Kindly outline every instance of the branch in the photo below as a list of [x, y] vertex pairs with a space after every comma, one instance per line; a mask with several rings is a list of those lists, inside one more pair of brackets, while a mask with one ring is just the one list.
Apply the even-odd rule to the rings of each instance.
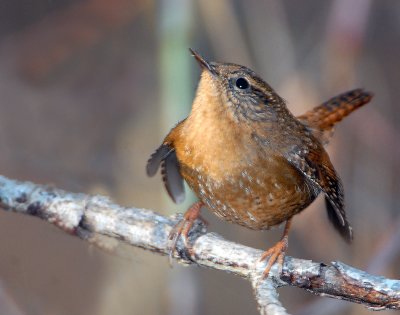
[[[230, 272], [250, 280], [253, 286], [261, 314], [287, 314], [277, 298], [276, 288], [286, 285], [297, 286], [318, 295], [359, 303], [375, 310], [392, 309], [400, 309], [400, 281], [372, 275], [339, 262], [333, 262], [331, 266], [286, 256], [281, 275], [276, 265], [272, 268], [268, 279], [260, 280], [266, 262], [258, 262], [263, 251], [225, 240], [215, 233], [205, 233], [205, 227], [199, 221], [193, 228], [189, 236], [193, 247], [194, 257], [189, 257], [181, 242], [178, 242], [177, 250], [174, 256], [179, 263], [192, 264]], [[38, 185], [28, 182], [20, 182], [0, 176], [0, 204], [3, 209], [35, 216], [56, 225], [65, 231], [102, 247], [102, 235], [121, 240], [131, 245], [143, 248], [164, 255], [168, 255], [168, 234], [182, 216], [178, 215], [168, 218], [149, 210], [133, 208], [125, 208], [113, 203], [106, 197], [67, 192], [51, 187]]]

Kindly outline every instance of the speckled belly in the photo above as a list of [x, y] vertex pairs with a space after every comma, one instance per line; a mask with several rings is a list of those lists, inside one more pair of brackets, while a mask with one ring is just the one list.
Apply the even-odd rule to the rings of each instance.
[[267, 165], [264, 163], [246, 168], [233, 169], [221, 178], [216, 179], [208, 176], [206, 172], [200, 172], [182, 165], [181, 172], [185, 179], [201, 201], [213, 212], [218, 216], [228, 221], [256, 230], [265, 229], [282, 223], [308, 206], [315, 198], [317, 194], [304, 179], [300, 173], [288, 164], [284, 164], [280, 161], [270, 161]]

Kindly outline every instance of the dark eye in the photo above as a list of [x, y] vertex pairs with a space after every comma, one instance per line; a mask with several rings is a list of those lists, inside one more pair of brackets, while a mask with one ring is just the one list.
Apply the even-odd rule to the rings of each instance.
[[236, 80], [235, 84], [237, 88], [244, 90], [249, 88], [249, 86], [250, 86], [248, 81], [244, 78], [241, 77], [237, 79]]

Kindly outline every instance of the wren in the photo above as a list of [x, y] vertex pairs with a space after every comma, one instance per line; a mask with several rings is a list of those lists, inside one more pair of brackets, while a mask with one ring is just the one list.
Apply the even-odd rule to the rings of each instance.
[[286, 222], [282, 239], [262, 255], [261, 260], [269, 258], [263, 277], [268, 275], [273, 264], [278, 261], [281, 269], [288, 244], [288, 234], [292, 218], [313, 202], [320, 193], [324, 193], [328, 218], [340, 235], [349, 243], [354, 236], [346, 216], [342, 183], [323, 146], [328, 143], [335, 124], [353, 111], [371, 100], [372, 94], [358, 89], [341, 94], [296, 118], [287, 108], [284, 100], [271, 87], [249, 68], [231, 63], [208, 62], [195, 51], [190, 50], [203, 70], [191, 111], [188, 117], [177, 124], [168, 134], [161, 145], [150, 158], [147, 164], [147, 175], [154, 176], [161, 164], [164, 184], [173, 201], [180, 204], [184, 199], [184, 179], [200, 200], [186, 211], [183, 218], [170, 233], [170, 256], [175, 251], [177, 239], [181, 236], [189, 253], [188, 234], [194, 222], [200, 216], [200, 208], [204, 205], [221, 219], [255, 230], [263, 230]]

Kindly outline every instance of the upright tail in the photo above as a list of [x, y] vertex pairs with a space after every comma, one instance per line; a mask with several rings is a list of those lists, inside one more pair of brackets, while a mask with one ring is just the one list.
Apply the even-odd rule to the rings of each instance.
[[335, 125], [352, 112], [358, 108], [368, 103], [373, 98], [373, 94], [362, 89], [355, 89], [336, 96], [309, 111], [302, 115], [297, 117], [300, 121], [317, 133], [317, 136], [325, 143], [327, 142], [332, 132]]

